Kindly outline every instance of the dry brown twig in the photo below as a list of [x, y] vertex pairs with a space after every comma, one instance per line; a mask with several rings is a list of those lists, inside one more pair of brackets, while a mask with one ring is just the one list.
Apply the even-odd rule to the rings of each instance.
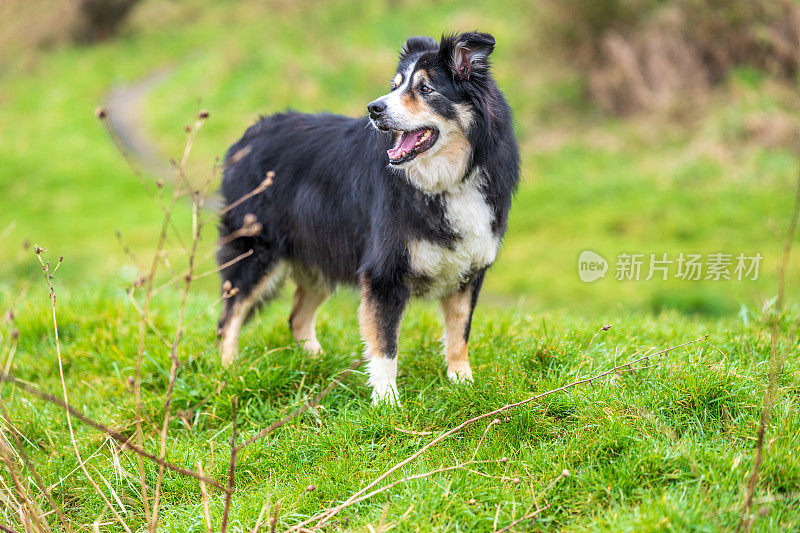
[[255, 524], [250, 533], [257, 533], [263, 524], [267, 509], [270, 507], [271, 501], [271, 492], [267, 499], [264, 503], [261, 508]]
[[110, 428], [88, 417], [70, 405], [66, 405], [63, 401], [52, 395], [41, 391], [21, 380], [5, 374], [0, 374], [0, 381], [11, 383], [25, 392], [42, 400], [57, 406], [66, 411], [73, 417], [87, 425], [104, 433], [120, 444], [120, 448], [130, 450], [143, 458], [163, 466], [167, 469], [186, 476], [192, 477], [224, 492], [225, 487], [213, 479], [165, 460], [147, 452], [135, 444], [131, 443], [129, 438]]
[[[208, 533], [212, 533], [212, 528], [210, 515], [208, 495], [204, 481], [200, 479], [200, 484], [202, 503], [204, 524]], [[197, 462], [198, 472], [202, 477], [203, 473], [202, 464], [200, 460]]]
[[[507, 464], [509, 460], [506, 456], [499, 459], [485, 460], [477, 460], [475, 459], [483, 442], [487, 434], [492, 427], [501, 423], [500, 419], [493, 419], [487, 426], [473, 452], [472, 458], [468, 461], [422, 473], [405, 477], [359, 497], [350, 504], [352, 505], [371, 498], [396, 486], [413, 480], [426, 478], [437, 474], [455, 470], [464, 470], [479, 475], [490, 477], [495, 477], [467, 468], [473, 465], [492, 464]], [[500, 480], [518, 482], [503, 475]]]
[[268, 171], [265, 176], [264, 180], [252, 191], [238, 199], [234, 202], [226, 206], [219, 212], [219, 216], [221, 216], [228, 212], [252, 197], [263, 192], [271, 185], [276, 173], [272, 171]]
[[780, 335], [780, 324], [783, 308], [786, 274], [800, 216], [800, 176], [798, 176], [796, 195], [792, 214], [784, 243], [782, 259], [779, 269], [777, 297], [770, 318], [771, 324], [769, 370], [768, 382], [765, 391], [762, 404], [762, 410], [756, 437], [756, 452], [752, 471], [748, 481], [741, 513], [736, 528], [737, 533], [743, 529], [748, 532], [751, 528], [755, 517], [750, 512], [764, 454], [764, 441], [767, 429], [776, 398], [778, 386], [778, 380], [785, 361], [784, 353], [778, 347]]
[[[198, 213], [202, 207], [206, 196], [197, 192], [192, 194], [193, 208], [193, 227], [191, 248], [188, 258], [189, 264], [184, 286], [182, 292], [175, 333], [170, 352], [171, 365], [164, 406], [164, 416], [160, 436], [160, 449], [159, 456], [162, 461], [166, 458], [166, 441], [170, 418], [171, 401], [179, 365], [178, 351], [182, 336], [186, 306], [195, 266], [195, 258], [202, 228], [202, 223], [198, 219]], [[197, 134], [205, 119], [200, 115], [188, 133], [183, 156], [178, 166], [178, 172], [183, 182], [187, 181], [185, 177], [185, 167]], [[164, 465], [160, 464], [154, 492], [152, 515], [150, 526], [151, 533], [155, 532], [157, 522], [164, 471]], [[181, 189], [176, 186], [176, 193]]]
[[0, 524], [0, 531], [2, 531], [5, 533], [17, 533], [16, 530], [13, 529], [1, 523]]
[[236, 445], [236, 441], [238, 434], [237, 416], [238, 412], [238, 402], [235, 397], [232, 401], [232, 433], [230, 447], [230, 457], [228, 477], [228, 481], [221, 526], [221, 532], [226, 533], [229, 515], [231, 499], [234, 489], [234, 480], [238, 450]]
[[280, 502], [278, 501], [275, 505], [273, 512], [273, 514], [270, 525], [270, 533], [275, 533], [279, 516], [280, 508]]
[[[142, 187], [151, 199], [165, 215], [173, 209], [163, 202], [159, 195], [153, 194], [149, 186], [149, 181], [126, 149], [124, 144], [118, 136], [109, 120], [109, 111], [104, 108], [99, 108], [95, 110], [95, 115], [103, 124], [109, 136], [117, 149], [123, 157]], [[175, 234], [180, 234], [172, 221], [166, 222], [171, 225]], [[156, 182], [159, 190], [162, 188], [163, 184], [160, 179]]]
[[72, 533], [72, 528], [60, 508], [53, 499], [48, 489], [42, 480], [28, 456], [18, 435], [19, 431], [15, 429], [11, 419], [2, 402], [0, 402], [0, 414], [7, 425], [8, 425], [17, 450], [25, 465], [33, 478], [34, 482], [53, 510], [56, 514], [60, 522], [68, 533]]
[[[456, 470], [465, 470], [480, 475], [481, 473], [469, 470], [467, 467], [474, 465], [489, 464], [502, 464], [507, 462], [509, 458], [503, 457], [503, 458], [492, 460], [485, 460], [479, 461], [472, 459], [468, 461], [418, 474], [411, 475], [395, 481], [387, 485], [363, 495], [352, 501], [349, 505], [352, 505], [371, 498], [396, 486], [413, 480], [426, 478], [436, 474]], [[503, 480], [512, 481], [512, 478], [505, 478], [504, 476]]]
[[534, 512], [527, 514], [521, 518], [516, 520], [504, 527], [500, 529], [495, 530], [495, 533], [501, 533], [509, 530], [522, 522], [536, 517], [542, 512], [551, 506], [547, 505], [541, 508], [537, 508]]
[[[192, 281], [212, 274], [248, 256], [244, 253], [227, 264], [198, 275], [194, 274], [201, 229], [204, 223], [199, 214], [204, 205], [209, 188], [215, 176], [217, 165], [206, 183], [203, 191], [195, 190], [190, 193], [193, 203], [191, 248], [187, 250], [172, 216], [179, 199], [187, 194], [184, 190], [192, 190], [184, 171], [198, 130], [209, 114], [201, 111], [193, 126], [187, 129], [187, 138], [182, 159], [176, 166], [178, 176], [169, 202], [164, 202], [160, 194], [153, 194], [146, 185], [144, 177], [119, 140], [107, 120], [107, 112], [100, 108], [96, 114], [104, 123], [110, 136], [136, 176], [164, 214], [155, 252], [148, 273], [135, 283], [128, 294], [140, 318], [136, 371], [133, 387], [136, 404], [136, 444], [112, 429], [89, 418], [75, 409], [69, 404], [60, 351], [55, 306], [55, 293], [51, 280], [60, 263], [51, 272], [49, 263], [45, 264], [41, 256], [42, 248], [36, 247], [37, 255], [41, 263], [50, 292], [55, 340], [64, 400], [38, 390], [23, 381], [15, 379], [6, 372], [0, 375], [0, 383], [10, 382], [34, 396], [60, 407], [65, 411], [70, 432], [70, 438], [80, 467], [87, 479], [102, 498], [106, 506], [125, 530], [130, 530], [92, 476], [78, 450], [71, 419], [75, 418], [104, 433], [117, 442], [121, 448], [134, 451], [137, 456], [141, 497], [148, 529], [153, 532], [157, 524], [161, 485], [165, 469], [199, 479], [204, 494], [206, 484], [226, 492], [226, 518], [233, 486], [233, 471], [229, 475], [228, 488], [203, 475], [173, 464], [165, 460], [166, 434], [170, 419], [170, 403], [179, 364], [178, 351], [182, 335], [189, 288]], [[160, 451], [158, 456], [145, 452], [143, 444], [141, 382], [145, 334], [149, 328], [169, 347], [172, 362], [164, 407], [164, 418], [160, 433]], [[184, 284], [175, 335], [172, 343], [168, 343], [165, 337], [150, 320], [150, 306], [155, 295], [154, 282], [160, 264], [164, 264], [173, 275], [168, 285], [184, 280]], [[188, 256], [189, 266], [185, 273], [176, 274], [170, 264], [164, 248], [171, 230]], [[149, 503], [149, 488], [146, 481], [143, 459], [152, 461], [160, 467], [151, 509]], [[253, 191], [224, 209], [224, 213], [264, 190], [271, 184], [275, 173], [268, 173], [264, 181]], [[242, 234], [252, 235], [260, 231], [260, 225], [252, 217], [246, 218]], [[144, 287], [143, 303], [139, 307], [132, 292], [139, 287]], [[69, 532], [70, 526], [47, 493], [48, 500]], [[136, 263], [136, 257], [118, 234], [123, 251]], [[233, 440], [231, 466], [235, 470], [235, 456], [240, 449]], [[46, 523], [36, 522], [36, 530], [49, 529]], [[38, 477], [29, 461], [25, 461], [33, 477]], [[109, 484], [109, 489], [121, 505], [120, 501]], [[161, 190], [162, 184], [160, 180], [157, 187]], [[206, 525], [211, 527], [207, 516]]]
[[0, 459], [5, 463], [8, 468], [8, 472], [13, 487], [15, 488], [20, 501], [13, 497], [13, 493], [10, 487], [4, 486], [10, 498], [12, 498], [16, 507], [16, 511], [20, 518], [20, 522], [26, 531], [49, 532], [50, 530], [48, 523], [42, 520], [43, 514], [41, 509], [35, 500], [30, 496], [30, 492], [23, 484], [23, 476], [18, 471], [16, 462], [13, 458], [13, 452], [5, 440], [0, 439]]
[[[69, 404], [62, 368], [55, 312], [55, 292], [50, 282], [60, 263], [51, 273], [47, 264], [39, 257], [50, 290], [58, 359], [64, 400], [59, 399], [5, 373], [0, 374], [0, 383], [10, 382], [28, 393], [63, 409], [67, 417], [71, 438], [80, 467], [111, 512], [124, 529], [129, 529], [91, 475], [78, 451], [71, 422], [73, 417], [104, 433], [117, 442], [121, 448], [131, 450], [136, 454], [139, 473], [141, 498], [148, 530], [154, 531], [157, 524], [161, 485], [165, 469], [198, 479], [204, 492], [206, 484], [228, 493], [233, 491], [231, 473], [227, 488], [204, 475], [166, 461], [165, 456], [166, 431], [170, 420], [170, 403], [179, 364], [178, 351], [184, 328], [186, 304], [191, 281], [213, 274], [250, 255], [246, 253], [226, 264], [198, 275], [194, 274], [201, 229], [205, 221], [200, 216], [211, 184], [216, 176], [217, 164], [203, 189], [189, 192], [193, 202], [191, 247], [187, 250], [172, 216], [179, 201], [191, 187], [184, 171], [197, 133], [208, 114], [201, 112], [194, 124], [187, 132], [187, 139], [182, 159], [176, 166], [178, 176], [169, 203], [163, 202], [160, 195], [155, 195], [145, 188], [164, 214], [155, 252], [148, 272], [133, 284], [128, 294], [140, 318], [136, 368], [132, 386], [136, 401], [135, 434], [136, 444], [118, 432], [84, 415]], [[147, 329], [153, 332], [169, 347], [172, 362], [164, 407], [164, 419], [159, 433], [160, 451], [158, 456], [146, 452], [143, 445], [143, 415], [141, 391], [142, 365]], [[150, 309], [154, 296], [164, 287], [154, 290], [155, 275], [163, 263], [173, 275], [167, 287], [183, 280], [184, 284], [175, 335], [170, 344], [150, 319]], [[189, 266], [185, 272], [175, 273], [169, 263], [165, 246], [172, 230], [182, 247], [181, 251], [188, 254]], [[143, 175], [117, 138], [107, 121], [107, 111], [100, 109], [97, 115], [105, 124], [112, 139], [142, 185], [146, 185]], [[149, 504], [149, 488], [146, 481], [143, 459], [157, 463], [159, 469], [152, 509]], [[271, 184], [274, 173], [270, 172], [262, 183], [255, 189], [224, 209], [223, 213], [264, 190]], [[246, 218], [241, 234], [251, 235], [260, 232], [260, 226], [253, 217]], [[119, 234], [118, 238], [125, 253], [136, 263], [136, 258]], [[143, 287], [143, 304], [138, 306], [133, 293], [139, 287]], [[242, 448], [232, 442], [232, 464], [235, 464], [235, 454]], [[37, 246], [37, 255], [44, 251]], [[228, 290], [232, 296], [236, 289]], [[229, 506], [230, 498], [229, 493], [226, 499]], [[160, 180], [157, 188], [163, 188]]]
[[56, 266], [51, 273], [49, 261], [45, 262], [42, 258], [43, 249], [36, 244], [35, 249], [36, 255], [41, 265], [46, 283], [49, 290], [49, 294], [51, 305], [55, 345], [58, 364], [60, 381], [62, 386], [63, 400], [66, 407], [66, 417], [72, 446], [81, 469], [87, 479], [101, 497], [106, 506], [111, 512], [114, 517], [128, 533], [130, 533], [130, 529], [111, 503], [97, 483], [88, 471], [79, 451], [75, 437], [71, 419], [66, 384], [64, 377], [62, 359], [58, 332], [56, 310], [56, 295], [54, 287], [52, 283], [53, 276], [60, 266], [63, 258], [60, 258]]
[[[586, 348], [575, 375], [580, 376], [580, 370], [582, 369], [583, 365], [586, 360], [592, 345], [597, 336], [601, 333], [607, 331], [611, 328], [611, 324], [606, 324], [596, 331], [587, 344]], [[615, 364], [616, 366], [616, 359]]]
[[[570, 477], [570, 472], [565, 468], [558, 476], [551, 480], [545, 488], [538, 495], [534, 495], [534, 502], [533, 506], [537, 508], [532, 512], [528, 512], [522, 517], [513, 521], [502, 528], [498, 529], [496, 527], [497, 515], [495, 519], [494, 533], [500, 533], [509, 530], [524, 521], [534, 518], [543, 511], [549, 508], [549, 504], [542, 507], [539, 506], [538, 499], [543, 497], [562, 479]], [[499, 504], [498, 506], [498, 514], [499, 512]]]
[[412, 455], [396, 464], [364, 487], [350, 496], [346, 501], [332, 508], [327, 509], [291, 527], [287, 531], [296, 531], [312, 523], [314, 529], [322, 526], [344, 509], [352, 505], [357, 501], [361, 501], [360, 497], [379, 483], [396, 471], [417, 458], [447, 437], [480, 420], [498, 415], [500, 413], [525, 405], [542, 398], [574, 387], [582, 384], [594, 381], [606, 376], [634, 369], [635, 364], [650, 358], [655, 357], [685, 346], [706, 340], [708, 336], [707, 334], [696, 339], [647, 355], [635, 359], [621, 365], [616, 365], [611, 369], [600, 373], [594, 376], [577, 380], [564, 386], [541, 393], [515, 403], [508, 404], [494, 410], [472, 418], [445, 432], [429, 442]]

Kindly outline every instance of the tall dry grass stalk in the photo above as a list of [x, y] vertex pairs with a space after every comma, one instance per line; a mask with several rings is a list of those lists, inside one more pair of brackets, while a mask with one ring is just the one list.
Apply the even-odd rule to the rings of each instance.
[[779, 377], [783, 369], [786, 352], [780, 346], [782, 324], [784, 320], [783, 311], [787, 270], [800, 216], [800, 175], [798, 179], [794, 205], [784, 242], [782, 258], [779, 268], [777, 294], [774, 305], [767, 310], [770, 327], [770, 348], [768, 381], [765, 389], [756, 440], [755, 454], [753, 467], [746, 486], [740, 518], [736, 527], [737, 532], [742, 530], [749, 531], [752, 527], [755, 517], [751, 512], [761, 466], [765, 453], [764, 442], [772, 412], [777, 396]]

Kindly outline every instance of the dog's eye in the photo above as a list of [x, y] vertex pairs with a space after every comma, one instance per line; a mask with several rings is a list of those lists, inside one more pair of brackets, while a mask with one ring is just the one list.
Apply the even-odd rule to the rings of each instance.
[[424, 94], [428, 94], [432, 92], [433, 90], [432, 88], [427, 85], [423, 84], [420, 87], [420, 91]]
[[397, 87], [397, 84], [393, 82], [391, 83], [390, 84], [390, 91], [394, 91]]

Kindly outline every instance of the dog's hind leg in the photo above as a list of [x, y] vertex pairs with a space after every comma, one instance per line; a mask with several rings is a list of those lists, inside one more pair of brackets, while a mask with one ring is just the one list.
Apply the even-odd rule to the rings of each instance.
[[294, 298], [293, 308], [288, 322], [294, 338], [308, 353], [317, 354], [322, 353], [322, 348], [316, 337], [315, 328], [315, 320], [318, 307], [327, 299], [331, 292], [329, 285], [324, 281], [315, 276], [308, 273], [300, 267], [296, 266], [293, 270], [293, 276], [297, 286]]
[[445, 326], [444, 336], [448, 378], [454, 382], [473, 381], [472, 372], [468, 357], [468, 344], [472, 317], [485, 272], [481, 271], [477, 276], [458, 291], [442, 298], [440, 302], [444, 316]]
[[235, 294], [229, 298], [225, 299], [217, 333], [220, 340], [220, 353], [223, 366], [229, 366], [237, 355], [240, 332], [242, 327], [257, 306], [274, 296], [277, 292], [285, 278], [288, 266], [284, 260], [275, 260], [264, 263], [252, 257], [248, 257], [222, 271], [223, 279], [230, 282]]

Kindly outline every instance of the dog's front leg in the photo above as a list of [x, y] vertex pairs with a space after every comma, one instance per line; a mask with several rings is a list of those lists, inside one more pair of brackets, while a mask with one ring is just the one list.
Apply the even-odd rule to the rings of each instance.
[[450, 295], [443, 297], [440, 301], [444, 317], [445, 327], [444, 331], [445, 351], [447, 366], [447, 375], [450, 380], [456, 383], [473, 380], [472, 372], [468, 357], [468, 344], [472, 317], [483, 280], [485, 270], [481, 271], [458, 291]]
[[384, 401], [393, 404], [399, 404], [399, 396], [396, 383], [399, 328], [404, 307], [409, 297], [409, 290], [402, 284], [362, 276], [361, 281], [362, 296], [359, 311], [359, 319], [362, 338], [365, 344], [365, 356], [369, 371], [369, 384], [372, 388], [372, 401], [376, 404]]

